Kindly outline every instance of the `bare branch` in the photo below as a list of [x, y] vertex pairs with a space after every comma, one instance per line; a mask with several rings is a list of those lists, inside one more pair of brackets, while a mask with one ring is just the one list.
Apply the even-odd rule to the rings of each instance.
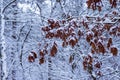
[[22, 45], [21, 48], [20, 61], [21, 67], [22, 65], [22, 59], [23, 53], [23, 49], [25, 42], [27, 39], [29, 35], [31, 30], [32, 30], [32, 26], [31, 26], [27, 34], [26, 35]]
[[10, 5], [16, 1], [17, 0], [14, 0], [12, 1], [6, 5], [2, 12], [3, 14], [5, 10], [5, 9], [10, 6]]

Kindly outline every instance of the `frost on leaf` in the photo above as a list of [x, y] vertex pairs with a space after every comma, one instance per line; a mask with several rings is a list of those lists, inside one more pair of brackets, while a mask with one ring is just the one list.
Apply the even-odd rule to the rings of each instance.
[[99, 62], [97, 62], [94, 66], [97, 68], [101, 68], [101, 65], [103, 65]]
[[77, 41], [73, 39], [72, 38], [69, 42], [69, 46], [70, 45], [73, 47], [76, 45]]
[[37, 54], [35, 52], [31, 51], [31, 53], [28, 57], [28, 61], [31, 62], [35, 62], [36, 57], [37, 59]]
[[68, 44], [68, 42], [64, 41], [63, 40], [62, 47], [66, 47]]
[[[87, 5], [89, 9], [93, 9], [93, 10], [96, 10], [97, 8], [97, 6], [99, 11], [101, 11], [101, 6], [102, 6], [102, 0], [87, 0], [86, 4], [87, 3]], [[99, 4], [99, 5], [96, 5]], [[99, 6], [99, 7], [98, 6]]]
[[92, 34], [88, 34], [86, 37], [86, 41], [89, 42], [92, 40], [93, 36]]
[[30, 62], [34, 62], [35, 61], [34, 56], [29, 55], [28, 58], [29, 63]]
[[51, 30], [48, 26], [44, 27], [43, 26], [42, 30], [47, 32]]
[[36, 53], [32, 51], [31, 53], [32, 53], [34, 58], [37, 58], [37, 54]]
[[82, 58], [84, 59], [83, 62], [83, 66], [84, 70], [88, 69], [91, 65], [92, 68], [93, 58], [89, 55]]
[[110, 24], [105, 24], [104, 27], [107, 31], [109, 31], [111, 27]]

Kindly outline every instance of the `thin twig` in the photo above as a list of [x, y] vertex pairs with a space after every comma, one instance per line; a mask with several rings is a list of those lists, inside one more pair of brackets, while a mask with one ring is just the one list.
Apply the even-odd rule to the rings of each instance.
[[22, 67], [22, 61], [23, 49], [25, 42], [26, 41], [28, 36], [29, 36], [31, 29], [32, 31], [32, 26], [31, 26], [25, 38], [21, 47], [21, 51], [20, 58], [20, 63]]
[[9, 8], [9, 4], [10, 5], [16, 1], [17, 0], [14, 0], [12, 1], [6, 5], [2, 12], [3, 14], [5, 10], [8, 6]]
[[36, 3], [39, 9], [40, 13], [41, 21], [42, 25], [44, 25], [43, 22], [42, 15], [42, 11], [41, 13], [42, 10], [40, 6], [39, 7], [38, 3]]

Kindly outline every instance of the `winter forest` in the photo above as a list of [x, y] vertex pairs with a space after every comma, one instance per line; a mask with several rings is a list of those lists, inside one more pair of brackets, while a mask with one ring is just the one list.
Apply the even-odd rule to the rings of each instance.
[[0, 0], [0, 80], [120, 80], [120, 0]]

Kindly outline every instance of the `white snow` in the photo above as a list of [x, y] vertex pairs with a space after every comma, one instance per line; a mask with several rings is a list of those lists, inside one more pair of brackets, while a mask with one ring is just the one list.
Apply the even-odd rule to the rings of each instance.
[[6, 45], [5, 41], [6, 43], [4, 34], [5, 26], [4, 14], [2, 13], [3, 9], [3, 0], [1, 0], [1, 4], [2, 2], [1, 7], [1, 38], [2, 48], [1, 52], [2, 58], [2, 63], [3, 61], [2, 66], [3, 74], [4, 74], [2, 78], [2, 80], [6, 80], [7, 76], [8, 77], [7, 64], [6, 58], [7, 58], [5, 51], [6, 49]]
[[[48, 80], [48, 77], [51, 77], [51, 80], [86, 80], [90, 79], [91, 80], [90, 75], [87, 70], [83, 70], [83, 57], [90, 55], [90, 56], [94, 58], [93, 60], [93, 64], [94, 64], [98, 61], [102, 61], [102, 65], [100, 69], [93, 67], [92, 75], [97, 76], [95, 72], [100, 70], [103, 73], [101, 74], [108, 73], [108, 75], [102, 76], [98, 80], [103, 80], [107, 78], [111, 79], [114, 75], [109, 74], [111, 72], [106, 70], [110, 67], [111, 71], [114, 71], [114, 63], [119, 64], [116, 67], [120, 67], [120, 56], [119, 52], [117, 56], [113, 56], [108, 49], [104, 55], [100, 53], [101, 54], [92, 54], [91, 52], [91, 48], [90, 44], [86, 41], [86, 35], [93, 34], [94, 36], [94, 34], [91, 29], [95, 27], [95, 25], [99, 25], [100, 25], [100, 29], [104, 27], [104, 23], [111, 23], [111, 21], [109, 17], [105, 17], [105, 21], [101, 21], [100, 24], [97, 23], [100, 23], [93, 19], [89, 24], [89, 22], [86, 18], [86, 16], [93, 17], [91, 18], [97, 18], [98, 16], [102, 19], [105, 13], [110, 11], [111, 14], [111, 10], [106, 10], [109, 9], [104, 7], [104, 11], [103, 12], [99, 12], [96, 10], [94, 11], [90, 9], [89, 10], [87, 9], [86, 0], [80, 0], [82, 1], [74, 0], [60, 0], [63, 1], [67, 1], [63, 4], [62, 2], [61, 4], [54, 2], [57, 0], [40, 0], [44, 2], [39, 4], [41, 8], [41, 14], [36, 4], [37, 0], [25, 0], [26, 2], [17, 2], [17, 6], [18, 6], [16, 15], [14, 15], [14, 11], [17, 9], [12, 8], [11, 4], [5, 11], [4, 16], [1, 11], [1, 15], [2, 19], [1, 27], [2, 47], [3, 47], [2, 51], [3, 71], [6, 74], [3, 76], [3, 80], [5, 80], [6, 76], [10, 80], [14, 78], [17, 80]], [[41, 29], [41, 27], [48, 25], [47, 20], [52, 18], [52, 19], [56, 21], [62, 20], [61, 16], [63, 12], [72, 15], [73, 19], [71, 21], [67, 21], [63, 26], [63, 23], [61, 28], [51, 30], [51, 32], [55, 32], [58, 30], [63, 30], [69, 26], [69, 23], [74, 31], [75, 35], [77, 35], [77, 33], [76, 33], [79, 29], [83, 34], [85, 36], [80, 37], [76, 46], [73, 48], [69, 45], [63, 48], [62, 45], [63, 40], [57, 38], [47, 39], [45, 38], [45, 34]], [[102, 36], [98, 37], [97, 37], [102, 44], [106, 46], [105, 47], [106, 49], [107, 40], [102, 42], [99, 38], [102, 37], [109, 38], [113, 38], [113, 43], [111, 47], [113, 46], [118, 48], [118, 51], [120, 51], [120, 40], [118, 36], [113, 36], [109, 35], [108, 31], [104, 30]], [[48, 54], [45, 54], [44, 59], [45, 57], [45, 61], [43, 64], [39, 64], [39, 59], [42, 57], [39, 55], [39, 51], [45, 49], [44, 47], [48, 42], [48, 48], [47, 46]], [[31, 55], [30, 51], [33, 51], [37, 53], [38, 57], [35, 61], [34, 63], [29, 63], [28, 60], [28, 56]], [[54, 43], [55, 41], [57, 45], [58, 53], [53, 57], [49, 56], [50, 54], [50, 50]], [[85, 29], [82, 24], [81, 25], [82, 20], [87, 21], [89, 28], [88, 30]], [[23, 67], [20, 66], [19, 55], [21, 54], [21, 50], [23, 50], [23, 56], [22, 54], [23, 63]], [[72, 23], [72, 21], [76, 21], [79, 26], [79, 28], [74, 29]], [[74, 60], [70, 63], [69, 62], [70, 55], [74, 56]], [[75, 40], [75, 37], [74, 37], [70, 36], [65, 40], [68, 41], [71, 39]], [[30, 33], [28, 35], [27, 39], [24, 41], [25, 38], [30, 29], [30, 26], [32, 26]], [[80, 15], [76, 16], [76, 11], [80, 11]], [[4, 20], [5, 15], [6, 16], [7, 16], [9, 20]], [[74, 64], [76, 65], [75, 69], [72, 69], [73, 65]], [[48, 63], [48, 58], [51, 58], [51, 64], [49, 61]], [[113, 74], [117, 76], [119, 76], [120, 77], [118, 73]], [[119, 17], [116, 17], [112, 16], [116, 19], [119, 19]], [[16, 38], [17, 39], [12, 38], [13, 34]], [[113, 25], [113, 29], [116, 25], [120, 25], [116, 23], [114, 27]], [[102, 0], [105, 6], [104, 1], [106, 1], [107, 0]], [[65, 9], [60, 9], [62, 4], [62, 7]], [[105, 5], [111, 7], [109, 6], [111, 5], [107, 4]], [[78, 7], [80, 6], [80, 9], [74, 7]], [[91, 40], [94, 41], [95, 37]], [[81, 7], [81, 2], [83, 3]], [[52, 9], [54, 11], [51, 13]], [[118, 68], [119, 72], [120, 70], [119, 68]], [[43, 17], [39, 16], [42, 15]], [[2, 0], [3, 3], [4, 0]], [[3, 6], [0, 7], [3, 8]], [[103, 25], [101, 25], [102, 22]], [[15, 27], [12, 26], [15, 25]], [[76, 37], [77, 38], [79, 37], [77, 36]], [[48, 66], [51, 65], [51, 67]], [[28, 4], [27, 1], [29, 2]], [[5, 14], [8, 13], [10, 14]], [[67, 19], [62, 19], [65, 20]]]

